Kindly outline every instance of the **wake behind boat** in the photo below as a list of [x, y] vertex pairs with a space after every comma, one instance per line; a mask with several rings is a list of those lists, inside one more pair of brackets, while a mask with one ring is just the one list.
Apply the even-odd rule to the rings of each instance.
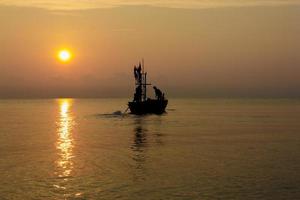
[[164, 113], [168, 103], [168, 99], [165, 99], [165, 94], [160, 91], [155, 85], [153, 88], [155, 92], [156, 98], [157, 99], [152, 99], [147, 97], [147, 86], [152, 85], [148, 83], [147, 82], [147, 72], [144, 71], [144, 61], [143, 64], [139, 63], [138, 67], [134, 66], [135, 87], [135, 92], [133, 101], [127, 103], [132, 114], [142, 115], [143, 114], [149, 114], [151, 113], [156, 114], [160, 114]]

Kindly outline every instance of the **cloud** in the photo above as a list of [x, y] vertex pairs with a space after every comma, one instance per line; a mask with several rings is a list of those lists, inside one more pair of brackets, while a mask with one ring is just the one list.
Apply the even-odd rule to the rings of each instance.
[[99, 8], [107, 8], [132, 5], [135, 6], [140, 5], [144, 5], [158, 7], [178, 8], [197, 9], [204, 8], [227, 7], [255, 6], [269, 6], [292, 5], [300, 5], [300, 0], [25, 0], [0, 0], [0, 4], [5, 5], [23, 6], [30, 7], [35, 7], [48, 9], [53, 10], [79, 10]]

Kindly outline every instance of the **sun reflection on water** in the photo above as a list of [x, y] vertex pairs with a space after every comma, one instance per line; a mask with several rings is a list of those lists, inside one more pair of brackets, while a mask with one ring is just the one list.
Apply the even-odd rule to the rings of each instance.
[[62, 99], [58, 100], [60, 110], [59, 115], [59, 119], [57, 123], [58, 125], [57, 130], [58, 140], [57, 138], [56, 149], [57, 147], [59, 157], [56, 163], [58, 168], [57, 175], [60, 177], [66, 177], [70, 176], [73, 168], [73, 163], [72, 158], [74, 157], [73, 154], [74, 143], [72, 135], [72, 131], [74, 126], [74, 121], [72, 113], [70, 109], [71, 109], [72, 103], [72, 99]]

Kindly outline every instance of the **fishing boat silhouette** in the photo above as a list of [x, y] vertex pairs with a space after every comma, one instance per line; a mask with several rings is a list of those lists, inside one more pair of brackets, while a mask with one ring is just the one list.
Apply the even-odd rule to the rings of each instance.
[[128, 109], [130, 109], [131, 114], [141, 115], [146, 114], [160, 114], [164, 113], [168, 103], [168, 101], [165, 97], [165, 94], [160, 91], [155, 85], [153, 88], [154, 90], [156, 95], [156, 99], [152, 99], [147, 97], [147, 86], [152, 85], [149, 83], [147, 83], [147, 72], [145, 72], [144, 61], [137, 66], [134, 66], [135, 88], [136, 86], [134, 97], [132, 101], [128, 102]]

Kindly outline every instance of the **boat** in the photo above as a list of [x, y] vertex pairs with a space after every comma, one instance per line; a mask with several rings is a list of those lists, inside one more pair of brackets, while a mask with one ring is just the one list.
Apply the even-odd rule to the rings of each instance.
[[144, 67], [144, 61], [142, 61], [142, 65], [140, 62], [138, 66], [134, 66], [134, 70], [135, 82], [136, 91], [134, 95], [134, 99], [132, 101], [128, 102], [128, 108], [130, 109], [130, 113], [133, 114], [139, 115], [150, 114], [161, 114], [165, 113], [166, 108], [169, 101], [165, 98], [165, 94], [155, 87], [156, 86], [153, 87], [156, 93], [156, 99], [152, 99], [147, 97], [147, 86], [152, 85], [148, 83], [147, 82], [147, 72], [145, 72]]

